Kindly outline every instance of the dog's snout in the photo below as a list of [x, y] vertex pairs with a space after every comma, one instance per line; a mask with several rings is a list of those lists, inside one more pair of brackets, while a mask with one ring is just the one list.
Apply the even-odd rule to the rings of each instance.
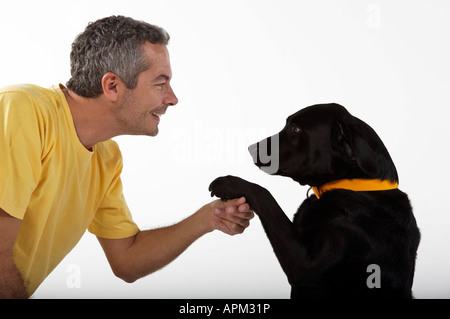
[[257, 153], [258, 147], [258, 143], [257, 143], [250, 145], [248, 148], [248, 150], [252, 155]]
[[248, 148], [248, 150], [252, 157], [254, 163], [257, 163], [258, 159], [258, 143], [257, 143], [250, 145]]

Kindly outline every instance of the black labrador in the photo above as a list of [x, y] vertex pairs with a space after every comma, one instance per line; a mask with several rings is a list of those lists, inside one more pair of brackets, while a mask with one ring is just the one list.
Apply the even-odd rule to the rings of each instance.
[[258, 215], [279, 261], [291, 286], [291, 298], [411, 298], [416, 256], [420, 238], [420, 233], [407, 195], [397, 188], [398, 178], [395, 166], [384, 144], [371, 127], [351, 114], [343, 107], [337, 104], [321, 104], [307, 107], [288, 117], [286, 125], [280, 133], [249, 147], [256, 165], [269, 173], [289, 177], [303, 185], [310, 185], [316, 191], [301, 204], [292, 223], [267, 189], [234, 176], [219, 177], [210, 184], [211, 195], [226, 199], [244, 196]]

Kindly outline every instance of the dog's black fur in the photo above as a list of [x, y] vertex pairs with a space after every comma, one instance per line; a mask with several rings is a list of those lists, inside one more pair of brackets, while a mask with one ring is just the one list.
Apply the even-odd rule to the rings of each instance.
[[[313, 194], [301, 204], [292, 222], [288, 219], [271, 194], [263, 187], [234, 176], [216, 178], [210, 186], [211, 194], [226, 199], [244, 196], [258, 215], [280, 263], [292, 288], [290, 298], [411, 298], [416, 255], [420, 239], [420, 235], [407, 194], [399, 190], [373, 191], [359, 192], [341, 189], [325, 192], [319, 199]], [[354, 178], [387, 180], [398, 182], [397, 172], [393, 162], [382, 141], [370, 126], [353, 116], [343, 107], [337, 104], [322, 104], [308, 107], [288, 117], [286, 125], [279, 135], [279, 168], [275, 174], [290, 177], [302, 185], [319, 186], [331, 181]], [[373, 264], [380, 266], [381, 288], [368, 286], [368, 279], [372, 274], [367, 267]], [[249, 147], [257, 166], [264, 170], [265, 166], [259, 159], [258, 152], [262, 141]]]

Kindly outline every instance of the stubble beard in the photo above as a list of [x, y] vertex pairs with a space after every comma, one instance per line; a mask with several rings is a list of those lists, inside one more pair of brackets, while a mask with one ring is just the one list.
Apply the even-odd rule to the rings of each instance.
[[157, 123], [154, 128], [149, 127], [149, 120], [152, 115], [148, 112], [137, 112], [138, 109], [136, 101], [133, 94], [131, 90], [128, 90], [124, 97], [123, 103], [115, 110], [117, 120], [119, 125], [123, 130], [123, 135], [135, 135], [156, 136], [159, 131]]

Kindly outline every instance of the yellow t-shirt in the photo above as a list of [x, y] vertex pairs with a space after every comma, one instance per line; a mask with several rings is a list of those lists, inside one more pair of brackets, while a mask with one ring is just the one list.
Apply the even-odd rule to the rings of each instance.
[[56, 86], [46, 89], [31, 85], [19, 85], [0, 89], [0, 207], [10, 215], [22, 220], [21, 227], [14, 248], [14, 261], [24, 280], [28, 292], [30, 296], [47, 276], [74, 247], [87, 229], [92, 233], [103, 238], [125, 238], [135, 235], [139, 230], [133, 221], [123, 195], [120, 175], [122, 168], [122, 158], [118, 145], [111, 140], [97, 144], [89, 152], [78, 139], [69, 107], [60, 86]]

